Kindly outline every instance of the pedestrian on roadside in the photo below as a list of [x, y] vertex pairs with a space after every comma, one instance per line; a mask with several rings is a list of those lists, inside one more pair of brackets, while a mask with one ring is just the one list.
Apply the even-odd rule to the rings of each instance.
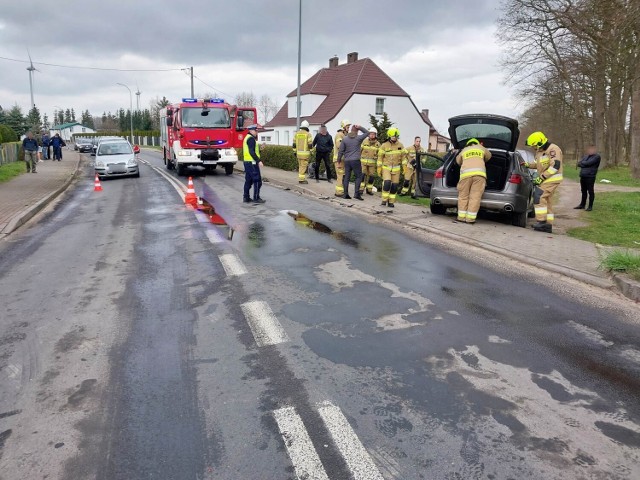
[[309, 131], [309, 124], [307, 120], [303, 120], [300, 126], [300, 130], [295, 134], [293, 146], [296, 151], [296, 155], [298, 162], [298, 180], [299, 184], [307, 184], [306, 176], [312, 147], [313, 139]]
[[[354, 198], [358, 200], [365, 200], [360, 193], [360, 187], [362, 179], [361, 149], [362, 143], [369, 134], [368, 130], [359, 125], [352, 125], [350, 130], [346, 137], [341, 142], [338, 153], [338, 163], [344, 162], [344, 168], [343, 187], [344, 193], [342, 198], [347, 199], [351, 199], [348, 192], [348, 187], [352, 171], [355, 175], [355, 183]], [[357, 135], [358, 130], [363, 133]]]
[[476, 138], [470, 138], [467, 142], [465, 146], [456, 157], [456, 162], [461, 166], [460, 171], [460, 177], [457, 185], [458, 193], [458, 203], [457, 222], [463, 222], [469, 224], [475, 224], [480, 206], [482, 196], [486, 187], [486, 162], [490, 160], [492, 155], [490, 151], [483, 146]]
[[[260, 168], [264, 166], [260, 158], [260, 149], [257, 143], [257, 125], [254, 124], [247, 127], [248, 132], [243, 142], [243, 160], [245, 175], [245, 179], [243, 201], [245, 203], [266, 203], [260, 196], [260, 191], [262, 184]], [[253, 185], [253, 200], [250, 194], [250, 190]]]
[[42, 141], [41, 139], [42, 147], [42, 159], [45, 160], [49, 160], [49, 151], [50, 137], [48, 133], [44, 132], [42, 136]]
[[22, 143], [24, 151], [24, 157], [26, 164], [27, 172], [36, 173], [36, 166], [38, 162], [39, 158], [38, 151], [39, 153], [39, 148], [37, 140], [34, 137], [32, 132], [28, 130], [26, 137], [24, 138]]
[[420, 155], [427, 152], [421, 146], [421, 137], [417, 136], [414, 139], [414, 144], [407, 148], [408, 157], [408, 161], [403, 173], [404, 179], [402, 190], [400, 192], [401, 197], [410, 193], [411, 198], [416, 198], [415, 194], [416, 180], [416, 172], [417, 162], [420, 161]]
[[333, 159], [336, 175], [335, 196], [340, 197], [344, 196], [343, 180], [345, 171], [344, 170], [344, 162], [338, 162], [338, 152], [340, 145], [346, 134], [349, 130], [351, 125], [349, 120], [344, 119], [341, 123], [341, 128], [337, 132], [334, 138], [334, 154]]
[[62, 147], [67, 145], [61, 137], [59, 133], [56, 133], [50, 142], [53, 149], [53, 160], [61, 161], [62, 157]]
[[537, 169], [538, 176], [533, 180], [536, 187], [534, 195], [534, 206], [537, 223], [533, 225], [533, 230], [548, 233], [552, 233], [552, 224], [554, 220], [554, 215], [552, 207], [552, 198], [554, 193], [563, 179], [563, 155], [561, 149], [556, 145], [549, 141], [543, 132], [538, 131], [533, 133], [527, 138], [526, 145], [535, 148], [536, 152], [535, 157], [535, 161], [532, 163], [525, 162], [525, 167]]
[[[573, 209], [584, 209], [587, 211], [592, 211], [595, 196], [594, 191], [594, 186], [601, 159], [600, 155], [597, 152], [596, 145], [590, 145], [587, 149], [584, 157], [579, 161], [577, 165], [580, 169], [580, 175], [581, 194], [582, 196], [580, 204]], [[588, 194], [589, 198], [588, 206], [585, 208]]]
[[326, 125], [322, 124], [318, 133], [313, 139], [312, 146], [316, 148], [314, 171], [315, 173], [316, 183], [319, 183], [319, 170], [321, 159], [324, 163], [328, 182], [331, 183], [331, 179], [330, 156], [333, 150], [334, 145], [332, 137], [328, 134]]
[[382, 177], [383, 181], [382, 190], [382, 206], [387, 206], [394, 208], [400, 180], [400, 174], [403, 168], [407, 163], [407, 152], [403, 145], [399, 140], [400, 133], [398, 128], [392, 127], [387, 130], [388, 140], [380, 146], [378, 153], [377, 170], [378, 176]]
[[363, 175], [363, 179], [359, 193], [361, 196], [366, 188], [366, 194], [373, 195], [373, 185], [377, 170], [377, 161], [378, 151], [380, 144], [377, 138], [377, 130], [374, 126], [369, 129], [369, 136], [362, 142], [361, 151], [361, 160]]

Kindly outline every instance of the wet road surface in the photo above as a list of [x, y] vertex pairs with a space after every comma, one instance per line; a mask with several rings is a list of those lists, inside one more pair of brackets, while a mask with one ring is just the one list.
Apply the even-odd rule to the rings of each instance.
[[471, 263], [379, 223], [371, 223], [343, 208], [264, 186], [265, 205], [241, 204], [242, 176], [195, 175], [196, 192], [214, 209], [189, 210], [155, 168], [162, 168], [158, 153], [142, 153], [141, 178], [103, 181], [104, 192], [94, 193], [90, 170], [78, 187], [38, 223], [0, 246], [0, 298], [7, 311], [0, 325], [0, 478], [47, 478], [290, 479], [637, 478], [640, 474], [640, 331], [636, 308], [612, 294], [600, 302], [580, 301], [559, 289], [539, 285], [523, 268], [505, 274]]

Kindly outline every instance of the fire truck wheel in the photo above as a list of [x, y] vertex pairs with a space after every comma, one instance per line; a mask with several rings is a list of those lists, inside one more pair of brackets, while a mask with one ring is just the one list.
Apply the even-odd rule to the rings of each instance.
[[184, 176], [186, 168], [185, 167], [183, 164], [178, 163], [177, 166], [177, 175], [180, 176]]
[[233, 174], [234, 166], [233, 164], [229, 164], [225, 165], [225, 174], [227, 175], [231, 175]]

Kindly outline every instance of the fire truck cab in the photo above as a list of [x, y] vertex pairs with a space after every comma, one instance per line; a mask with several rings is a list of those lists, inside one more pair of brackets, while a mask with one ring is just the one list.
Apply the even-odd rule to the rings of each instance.
[[160, 111], [160, 126], [164, 163], [169, 170], [175, 169], [180, 176], [185, 175], [187, 168], [193, 166], [204, 167], [207, 172], [213, 171], [218, 165], [223, 166], [227, 175], [231, 175], [238, 159], [236, 148], [240, 148], [247, 133], [246, 127], [257, 122], [256, 109], [251, 107], [239, 107], [227, 104], [224, 100], [219, 98], [205, 99], [184, 98], [181, 103], [170, 105]]

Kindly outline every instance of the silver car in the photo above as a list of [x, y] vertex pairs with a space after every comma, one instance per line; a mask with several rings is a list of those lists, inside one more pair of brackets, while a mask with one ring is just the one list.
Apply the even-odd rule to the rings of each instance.
[[101, 178], [120, 176], [132, 176], [139, 177], [140, 175], [138, 163], [132, 147], [128, 141], [121, 139], [114, 140], [104, 140], [99, 143], [95, 156], [95, 166], [94, 164], [95, 173]]
[[448, 208], [457, 207], [458, 194], [457, 187], [461, 168], [454, 159], [470, 138], [477, 138], [492, 154], [492, 158], [486, 163], [487, 185], [481, 201], [480, 210], [504, 213], [510, 216], [513, 226], [526, 227], [527, 217], [533, 210], [533, 198], [534, 188], [529, 171], [523, 166], [524, 160], [516, 150], [519, 134], [518, 122], [512, 118], [488, 114], [471, 114], [449, 118], [449, 133], [454, 149], [444, 159], [443, 166], [435, 172], [430, 195], [430, 206], [432, 214], [445, 214]]

